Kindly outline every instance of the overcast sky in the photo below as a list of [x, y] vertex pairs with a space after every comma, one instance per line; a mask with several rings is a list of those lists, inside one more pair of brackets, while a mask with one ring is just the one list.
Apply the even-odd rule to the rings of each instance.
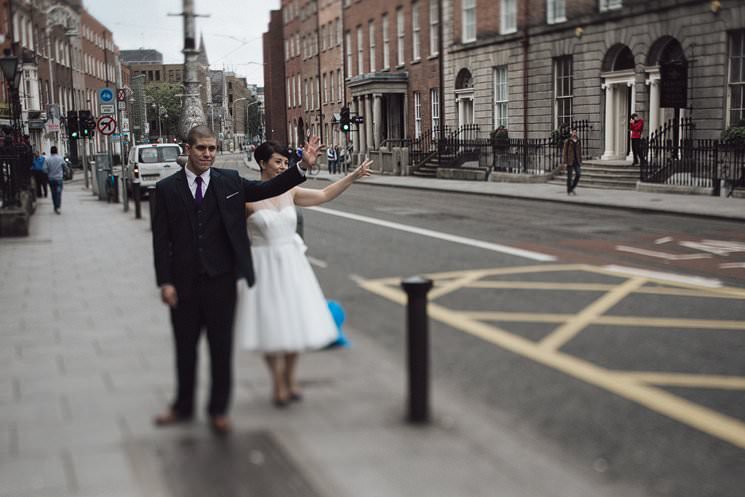
[[[262, 34], [267, 30], [270, 10], [279, 8], [280, 0], [194, 0], [196, 14], [210, 14], [196, 19], [197, 38], [203, 34], [211, 69], [227, 69], [246, 77], [249, 83], [263, 84], [263, 66], [247, 62], [262, 62]], [[155, 49], [163, 54], [164, 63], [183, 63], [183, 17], [169, 17], [168, 13], [180, 13], [182, 9], [182, 0], [84, 0], [84, 6], [93, 16], [113, 32], [115, 42], [121, 50], [144, 48]]]

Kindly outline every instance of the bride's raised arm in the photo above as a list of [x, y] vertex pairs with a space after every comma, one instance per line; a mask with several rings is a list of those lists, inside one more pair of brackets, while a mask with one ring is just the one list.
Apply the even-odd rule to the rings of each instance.
[[302, 207], [307, 207], [320, 205], [336, 198], [348, 188], [357, 179], [369, 176], [372, 174], [369, 168], [374, 162], [368, 159], [346, 176], [332, 183], [328, 186], [320, 190], [297, 187], [293, 189], [295, 204]]

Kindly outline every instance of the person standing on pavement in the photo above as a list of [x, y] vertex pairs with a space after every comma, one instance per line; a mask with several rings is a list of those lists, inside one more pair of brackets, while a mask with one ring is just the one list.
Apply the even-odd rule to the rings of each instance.
[[54, 211], [56, 214], [60, 214], [63, 185], [65, 161], [58, 153], [58, 150], [56, 146], [52, 146], [50, 150], [50, 157], [44, 161], [46, 163], [49, 181], [49, 186], [52, 196]]
[[641, 139], [644, 126], [644, 120], [635, 113], [632, 113], [629, 125], [633, 156], [633, 165], [641, 164], [643, 159], [641, 148]]
[[581, 175], [582, 156], [581, 143], [578, 137], [576, 127], [572, 127], [570, 136], [565, 142], [563, 147], [562, 160], [567, 172], [567, 195], [576, 195], [575, 189], [579, 182]]
[[336, 151], [334, 146], [329, 146], [327, 149], [327, 157], [329, 174], [337, 174], [337, 158]]
[[45, 199], [48, 195], [48, 176], [47, 167], [45, 163], [46, 157], [37, 151], [34, 152], [34, 157], [31, 170], [36, 184], [36, 198], [42, 198], [42, 192]]
[[210, 354], [211, 386], [207, 410], [213, 430], [222, 435], [232, 429], [227, 414], [232, 384], [232, 363], [233, 323], [236, 298], [236, 278], [244, 278], [249, 286], [254, 284], [254, 272], [245, 220], [245, 203], [278, 195], [305, 181], [305, 170], [317, 160], [320, 139], [312, 138], [306, 145], [306, 157], [295, 167], [269, 181], [250, 181], [240, 177], [237, 171], [213, 168], [218, 146], [214, 133], [207, 126], [196, 126], [190, 130], [185, 147], [188, 159], [186, 166], [180, 171], [156, 183], [153, 222], [153, 244], [156, 279], [161, 292], [161, 300], [169, 306], [175, 343], [177, 384], [175, 400], [167, 410], [153, 419], [157, 426], [166, 426], [190, 420], [193, 415], [198, 345], [203, 326], [206, 330]]

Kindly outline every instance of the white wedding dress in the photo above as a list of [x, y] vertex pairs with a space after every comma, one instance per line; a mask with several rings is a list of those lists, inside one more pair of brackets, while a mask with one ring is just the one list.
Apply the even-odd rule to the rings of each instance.
[[235, 331], [243, 349], [271, 353], [298, 352], [322, 348], [338, 339], [338, 332], [319, 284], [305, 255], [306, 246], [296, 233], [297, 217], [291, 191], [277, 197], [253, 203], [254, 213], [247, 219], [247, 227], [252, 246], [252, 255], [255, 272], [255, 285], [250, 289], [243, 278], [239, 279], [235, 321]]

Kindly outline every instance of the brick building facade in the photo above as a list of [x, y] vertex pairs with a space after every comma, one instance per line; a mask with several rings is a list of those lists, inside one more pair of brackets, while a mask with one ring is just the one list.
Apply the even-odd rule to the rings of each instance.
[[[70, 147], [63, 118], [70, 110], [97, 110], [96, 90], [104, 86], [107, 80], [111, 83], [128, 82], [129, 72], [121, 68], [118, 49], [113, 40], [112, 33], [85, 10], [79, 0], [60, 1], [47, 5], [31, 2], [12, 2], [5, 0], [0, 5], [2, 32], [7, 34], [0, 46], [0, 50], [8, 50], [23, 61], [20, 91], [22, 132], [29, 134], [34, 147], [48, 152], [53, 144], [75, 161], [78, 147]], [[9, 125], [9, 95], [0, 90], [0, 124]], [[91, 152], [100, 150], [101, 143], [97, 140], [89, 144]]]
[[265, 91], [264, 97], [265, 119], [265, 133], [266, 139], [282, 142], [288, 141], [288, 127], [287, 108], [289, 83], [286, 84], [285, 69], [285, 58], [282, 11], [275, 10], [270, 12], [270, 20], [267, 32], [263, 34], [264, 87]]

